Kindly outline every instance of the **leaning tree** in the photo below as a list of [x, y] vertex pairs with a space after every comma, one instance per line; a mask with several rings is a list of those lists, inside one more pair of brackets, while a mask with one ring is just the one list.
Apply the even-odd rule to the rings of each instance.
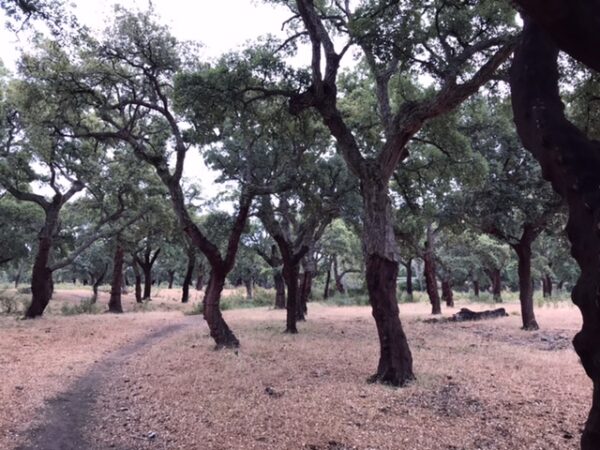
[[592, 69], [600, 70], [598, 23], [600, 19], [600, 2], [596, 0], [584, 2], [518, 0], [517, 4], [524, 9], [524, 31], [513, 62], [510, 79], [513, 110], [518, 133], [524, 145], [540, 163], [543, 175], [567, 203], [569, 214], [567, 228], [572, 254], [581, 269], [581, 274], [572, 292], [572, 299], [582, 312], [583, 328], [574, 338], [574, 346], [588, 376], [592, 379], [594, 387], [592, 406], [583, 433], [581, 444], [584, 450], [600, 448], [600, 247], [600, 236], [598, 232], [600, 221], [600, 176], [600, 142], [590, 139], [566, 117], [559, 87], [558, 53], [561, 48]]

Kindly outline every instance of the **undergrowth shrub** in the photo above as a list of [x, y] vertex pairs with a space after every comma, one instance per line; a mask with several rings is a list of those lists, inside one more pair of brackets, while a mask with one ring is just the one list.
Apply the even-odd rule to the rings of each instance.
[[90, 299], [82, 300], [79, 304], [71, 305], [65, 303], [61, 307], [61, 314], [65, 316], [77, 315], [84, 314], [97, 314], [101, 312], [101, 308], [95, 303]]

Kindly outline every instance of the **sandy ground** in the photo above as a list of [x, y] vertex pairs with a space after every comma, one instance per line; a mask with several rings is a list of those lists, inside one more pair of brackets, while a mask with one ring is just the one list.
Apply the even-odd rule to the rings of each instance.
[[[536, 309], [541, 332], [520, 331], [517, 305], [507, 305], [510, 317], [477, 323], [425, 323], [430, 308], [424, 304], [401, 305], [401, 314], [414, 356], [417, 381], [402, 390], [364, 382], [376, 367], [378, 352], [375, 328], [368, 307], [329, 307], [311, 303], [307, 322], [300, 325], [300, 335], [283, 335], [284, 312], [262, 309], [225, 311], [225, 317], [243, 345], [238, 351], [215, 351], [206, 327], [201, 321], [127, 355], [122, 364], [112, 364], [109, 374], [94, 389], [95, 402], [90, 406], [90, 417], [81, 433], [90, 449], [448, 449], [576, 449], [591, 397], [591, 382], [587, 379], [569, 342], [581, 324], [578, 309], [567, 303]], [[104, 362], [119, 349], [143, 341], [149, 332], [188, 319], [176, 310], [109, 315], [52, 316], [31, 322], [0, 318], [0, 376], [4, 382], [0, 384], [0, 448], [16, 448], [27, 440], [28, 430], [45, 422], [49, 400], [72, 389], [97, 366], [102, 372]], [[476, 309], [490, 306], [456, 303]]]

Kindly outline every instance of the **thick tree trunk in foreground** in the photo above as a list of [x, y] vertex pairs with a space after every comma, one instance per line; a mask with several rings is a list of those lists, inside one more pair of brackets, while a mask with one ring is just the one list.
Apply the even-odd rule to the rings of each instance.
[[539, 327], [535, 319], [533, 299], [533, 286], [531, 274], [531, 261], [532, 255], [531, 246], [531, 242], [527, 240], [522, 240], [518, 245], [512, 245], [518, 257], [519, 296], [523, 327], [524, 330], [537, 330]]
[[442, 298], [448, 307], [454, 307], [454, 301], [453, 297], [452, 284], [449, 280], [445, 279], [443, 280], [442, 281]]
[[228, 326], [223, 317], [220, 308], [220, 299], [225, 283], [226, 275], [226, 271], [220, 271], [213, 267], [209, 281], [207, 285], [203, 302], [204, 308], [203, 314], [209, 328], [211, 337], [215, 340], [217, 349], [226, 348], [235, 348], [239, 347], [239, 341]]
[[122, 293], [123, 277], [124, 250], [121, 244], [118, 242], [113, 259], [113, 272], [111, 284], [111, 289], [109, 302], [108, 304], [109, 312], [116, 313], [123, 313], [121, 297]]
[[38, 249], [32, 271], [31, 287], [32, 295], [32, 301], [25, 314], [25, 318], [34, 318], [42, 315], [52, 296], [53, 292], [52, 270], [48, 267], [52, 243], [52, 237], [40, 237], [38, 241]]
[[369, 382], [378, 382], [401, 387], [414, 379], [412, 364], [412, 355], [400, 320], [396, 291], [398, 271], [397, 250], [391, 219], [391, 207], [387, 189], [387, 183], [380, 180], [362, 181], [361, 186], [365, 215], [364, 220], [363, 243], [366, 265], [366, 279], [372, 313], [376, 323], [380, 345], [380, 354], [377, 372], [369, 378]]
[[566, 119], [558, 85], [558, 49], [536, 24], [526, 17], [521, 43], [516, 51], [511, 74], [511, 84], [513, 109], [518, 132], [525, 146], [536, 158], [542, 167], [543, 176], [552, 183], [554, 189], [566, 200], [569, 210], [567, 231], [571, 245], [571, 252], [582, 272], [572, 292], [573, 302], [580, 308], [583, 318], [582, 330], [573, 339], [575, 349], [587, 374], [593, 382], [593, 393], [592, 406], [582, 434], [581, 445], [582, 450], [595, 450], [600, 448], [600, 237], [598, 233], [600, 202], [598, 195], [600, 164], [600, 143], [589, 139], [578, 129]]
[[273, 275], [276, 294], [275, 301], [275, 309], [286, 309], [286, 301], [285, 282], [281, 270], [276, 269]]
[[189, 300], [189, 290], [192, 283], [193, 272], [195, 267], [195, 252], [188, 252], [188, 261], [186, 271], [183, 282], [182, 293], [182, 297], [181, 302], [186, 304]]

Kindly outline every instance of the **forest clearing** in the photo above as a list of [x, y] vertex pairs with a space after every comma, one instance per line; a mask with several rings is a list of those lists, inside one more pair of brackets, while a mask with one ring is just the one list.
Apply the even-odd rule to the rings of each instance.
[[193, 450], [214, 449], [403, 450], [560, 449], [600, 450], [600, 75], [600, 0], [221, 0], [217, 3], [173, 0], [0, 0], [0, 151], [0, 449], [28, 450], [137, 449]]
[[[61, 448], [118, 449], [399, 449], [578, 449], [578, 435], [585, 421], [591, 387], [569, 342], [580, 327], [579, 311], [569, 302], [550, 302], [536, 311], [544, 330], [532, 333], [519, 329], [518, 303], [504, 303], [510, 317], [478, 322], [427, 323], [430, 308], [426, 302], [400, 305], [416, 361], [417, 381], [402, 389], [363, 382], [376, 362], [377, 346], [369, 307], [309, 303], [308, 318], [297, 335], [282, 334], [285, 312], [265, 307], [224, 311], [225, 317], [244, 342], [238, 351], [215, 352], [205, 322], [197, 315], [183, 315], [181, 309], [194, 309], [171, 300], [179, 295], [175, 290], [162, 289], [152, 302], [154, 311], [130, 312], [116, 317], [104, 314], [63, 316], [58, 311], [34, 322], [0, 318], [0, 338], [4, 350], [0, 358], [1, 393], [0, 448], [28, 448], [27, 439], [36, 439], [35, 429], [62, 419], [70, 424], [70, 439], [79, 435], [81, 446]], [[82, 420], [60, 417], [61, 403], [77, 401], [67, 395], [100, 366], [109, 367], [92, 386], [91, 401], [78, 411]], [[58, 290], [55, 301], [78, 302], [90, 296], [87, 290]], [[478, 311], [491, 305], [458, 299], [456, 308], [445, 310], [446, 317], [464, 306]], [[145, 346], [149, 336], [174, 324], [182, 327]], [[114, 364], [106, 365], [111, 356], [133, 345]], [[99, 303], [105, 303], [109, 297], [101, 292]], [[125, 302], [127, 310], [135, 303]]]

